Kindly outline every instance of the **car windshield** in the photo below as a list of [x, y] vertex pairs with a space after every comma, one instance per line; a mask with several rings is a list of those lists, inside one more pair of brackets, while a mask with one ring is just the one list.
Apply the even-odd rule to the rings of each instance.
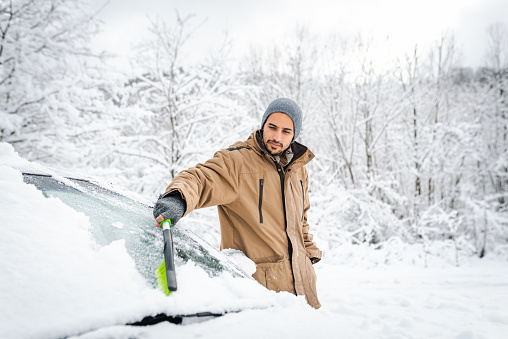
[[[128, 252], [135, 262], [137, 270], [155, 287], [156, 281], [155, 271], [163, 260], [163, 245], [162, 230], [156, 229], [151, 207], [112, 191], [86, 180], [76, 179], [57, 180], [51, 176], [30, 174], [24, 173], [24, 182], [34, 184], [47, 197], [56, 197], [77, 211], [82, 212], [90, 218], [91, 230], [94, 239], [101, 246], [107, 245], [114, 241], [123, 239]], [[211, 277], [219, 275], [222, 271], [228, 271], [234, 276], [241, 276], [246, 277], [247, 275], [224, 256], [190, 231], [173, 227], [172, 231], [175, 251], [175, 266], [180, 266], [190, 260], [205, 270]]]

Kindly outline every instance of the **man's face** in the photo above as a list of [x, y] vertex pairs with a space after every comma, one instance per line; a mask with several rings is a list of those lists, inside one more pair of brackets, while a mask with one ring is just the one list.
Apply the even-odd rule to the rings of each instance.
[[266, 148], [270, 154], [275, 155], [280, 154], [288, 148], [293, 138], [294, 134], [294, 129], [293, 122], [289, 116], [283, 113], [272, 113], [267, 119], [263, 128], [263, 140], [265, 144]]

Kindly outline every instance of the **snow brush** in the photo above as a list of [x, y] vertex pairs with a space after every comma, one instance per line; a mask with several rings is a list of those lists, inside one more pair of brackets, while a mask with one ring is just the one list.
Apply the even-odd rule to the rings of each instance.
[[161, 225], [163, 229], [164, 247], [164, 260], [160, 266], [156, 270], [156, 274], [158, 285], [167, 296], [171, 294], [171, 292], [176, 291], [177, 289], [176, 275], [174, 261], [174, 254], [172, 234], [170, 226], [171, 226], [171, 219], [167, 219], [162, 221]]

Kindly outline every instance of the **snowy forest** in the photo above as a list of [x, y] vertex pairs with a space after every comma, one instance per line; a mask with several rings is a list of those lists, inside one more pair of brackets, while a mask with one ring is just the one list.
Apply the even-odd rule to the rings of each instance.
[[[92, 51], [90, 40], [101, 28], [101, 22], [83, 10], [87, 1], [41, 0], [1, 0], [0, 7], [0, 141], [10, 143], [22, 157], [52, 167], [85, 173], [134, 191], [153, 202], [179, 171], [209, 159], [216, 151], [248, 136], [259, 124], [267, 104], [277, 97], [290, 97], [300, 104], [304, 113], [303, 127], [298, 141], [309, 147], [317, 157], [309, 163], [311, 208], [309, 212], [311, 231], [328, 260], [344, 260], [341, 250], [354, 248], [353, 255], [368, 249], [375, 251], [383, 262], [402, 260], [426, 265], [428, 256], [443, 256], [458, 266], [462, 256], [508, 255], [508, 26], [496, 22], [484, 29], [487, 42], [483, 67], [475, 69], [461, 67], [461, 51], [453, 33], [449, 31], [437, 36], [432, 46], [422, 47], [415, 43], [411, 53], [393, 56], [389, 62], [377, 60], [378, 50], [389, 50], [389, 41], [379, 41], [362, 34], [346, 38], [338, 34], [315, 36], [310, 27], [296, 26], [281, 45], [254, 46], [241, 58], [230, 57], [232, 42], [225, 36], [217, 37], [216, 48], [204, 51], [201, 59], [188, 58], [186, 47], [196, 30], [206, 29], [195, 16], [173, 12], [171, 17], [153, 19], [145, 41], [136, 46], [129, 72], [115, 68], [112, 55]], [[218, 221], [214, 209], [194, 212], [180, 223], [200, 229], [207, 241], [217, 246], [219, 239]]]

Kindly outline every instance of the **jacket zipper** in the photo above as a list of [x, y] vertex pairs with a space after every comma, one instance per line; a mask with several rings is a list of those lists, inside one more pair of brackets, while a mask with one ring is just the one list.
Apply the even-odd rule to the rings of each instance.
[[284, 174], [281, 167], [277, 167], [277, 169], [280, 179], [281, 187], [281, 191], [283, 206], [284, 220], [285, 224], [285, 228], [287, 231], [287, 219], [285, 202], [285, 198], [284, 181]]
[[305, 208], [305, 194], [303, 182], [301, 179], [300, 181], [302, 189], [302, 216], [301, 220], [303, 221], [304, 220]]
[[288, 241], [288, 253], [293, 281], [293, 286], [295, 290], [296, 291], [294, 274], [293, 269], [292, 259], [293, 249], [291, 241], [288, 234], [287, 233], [287, 215], [285, 203], [285, 199], [284, 180], [284, 173], [281, 167], [277, 167], [277, 170], [280, 178], [281, 186], [281, 190], [283, 209], [284, 220], [286, 233]]
[[263, 197], [263, 189], [264, 179], [260, 179], [259, 182], [259, 203], [258, 207], [259, 209], [259, 213], [260, 223], [263, 223], [262, 205]]

